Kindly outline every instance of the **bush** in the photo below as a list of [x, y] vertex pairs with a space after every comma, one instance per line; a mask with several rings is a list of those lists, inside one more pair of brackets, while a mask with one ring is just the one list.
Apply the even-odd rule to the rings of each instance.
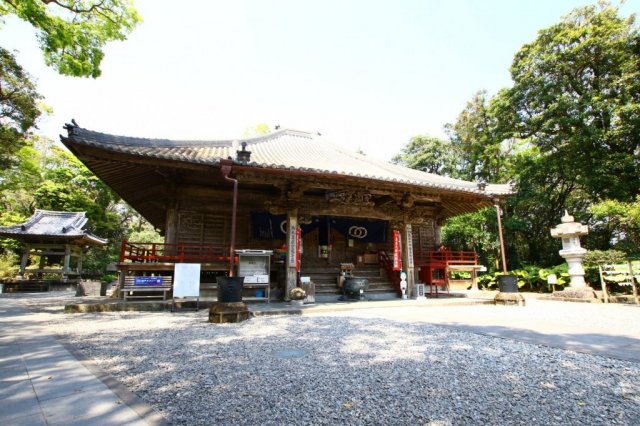
[[[569, 282], [568, 265], [565, 263], [549, 268], [541, 268], [535, 265], [525, 265], [523, 268], [510, 271], [509, 274], [517, 276], [518, 288], [524, 291], [539, 292], [551, 292], [555, 290], [563, 288]], [[493, 289], [498, 289], [498, 278], [503, 273], [497, 272], [493, 274], [487, 274], [481, 275], [478, 279], [478, 284], [479, 288]], [[550, 274], [555, 274], [557, 278], [557, 283], [554, 287], [548, 284], [547, 279]]]
[[596, 267], [596, 270], [598, 265], [609, 264], [621, 263], [626, 261], [627, 257], [625, 253], [621, 251], [612, 249], [610, 250], [592, 250], [587, 252], [584, 258], [584, 262], [585, 266], [590, 267]]
[[609, 250], [593, 250], [587, 252], [584, 258], [585, 280], [593, 286], [599, 286], [600, 280], [598, 265], [625, 263], [627, 261], [627, 257], [625, 253], [618, 250], [611, 249]]
[[19, 268], [18, 261], [18, 256], [10, 252], [6, 252], [0, 255], [0, 278], [4, 279], [7, 278], [12, 278], [16, 276], [18, 272]]

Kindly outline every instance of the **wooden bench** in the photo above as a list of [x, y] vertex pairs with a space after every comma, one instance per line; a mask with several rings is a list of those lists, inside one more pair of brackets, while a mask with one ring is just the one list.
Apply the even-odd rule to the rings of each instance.
[[[128, 276], [124, 278], [124, 284], [120, 291], [125, 302], [129, 298], [158, 298], [162, 297], [162, 300], [167, 300], [168, 294], [172, 289], [172, 276], [152, 277], [143, 277], [146, 278], [161, 278], [161, 284], [136, 284], [136, 278], [144, 278], [142, 277]], [[162, 292], [162, 295], [158, 294], [147, 295], [149, 294], [142, 295], [138, 294], [132, 295], [134, 293], [146, 293], [151, 292], [158, 293]]]

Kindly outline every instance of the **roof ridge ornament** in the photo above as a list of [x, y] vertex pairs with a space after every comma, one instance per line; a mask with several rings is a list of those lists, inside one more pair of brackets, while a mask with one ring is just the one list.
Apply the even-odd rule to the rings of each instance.
[[237, 150], [236, 151], [236, 160], [242, 164], [246, 164], [250, 162], [251, 152], [246, 150], [247, 143], [248, 142], [244, 141], [241, 143], [242, 149], [241, 151]]

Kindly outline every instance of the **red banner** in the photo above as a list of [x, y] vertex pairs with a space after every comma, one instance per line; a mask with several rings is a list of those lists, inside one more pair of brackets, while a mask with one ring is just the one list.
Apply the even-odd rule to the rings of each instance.
[[400, 231], [394, 229], [393, 234], [393, 270], [398, 271], [402, 270], [401, 251], [401, 240]]

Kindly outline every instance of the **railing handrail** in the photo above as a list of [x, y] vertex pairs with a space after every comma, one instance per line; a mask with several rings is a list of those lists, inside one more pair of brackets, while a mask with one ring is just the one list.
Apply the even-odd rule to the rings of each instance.
[[466, 264], [477, 264], [477, 253], [474, 251], [462, 251], [441, 250], [437, 251], [429, 251], [425, 253], [417, 253], [414, 257], [414, 264], [441, 264], [445, 265]]
[[174, 263], [190, 261], [210, 261], [221, 262], [229, 260], [229, 246], [224, 244], [204, 243], [163, 243], [141, 242], [131, 242], [123, 240], [121, 244], [120, 260], [121, 264], [128, 260], [137, 263], [165, 262]]
[[398, 294], [401, 295], [402, 291], [400, 285], [400, 275], [399, 271], [393, 271], [393, 263], [387, 254], [385, 250], [379, 250], [378, 255], [379, 263], [382, 264], [387, 273], [388, 278], [392, 283]]

